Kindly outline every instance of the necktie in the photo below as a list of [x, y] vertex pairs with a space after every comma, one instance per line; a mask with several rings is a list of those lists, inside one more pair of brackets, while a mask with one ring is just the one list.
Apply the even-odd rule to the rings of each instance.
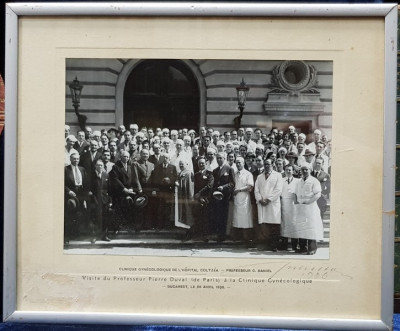
[[75, 182], [77, 186], [83, 185], [82, 184], [82, 182], [79, 170], [78, 169], [75, 165], [73, 168], [74, 170]]
[[104, 168], [107, 173], [107, 164], [104, 164]]

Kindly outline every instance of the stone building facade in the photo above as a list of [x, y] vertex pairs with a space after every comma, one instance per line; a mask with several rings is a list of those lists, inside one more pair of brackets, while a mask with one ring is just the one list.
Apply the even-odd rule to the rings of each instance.
[[261, 128], [268, 132], [272, 127], [285, 128], [292, 124], [307, 134], [318, 127], [331, 138], [332, 128], [333, 61], [291, 61], [215, 60], [200, 60], [184, 59], [180, 60], [124, 59], [68, 59], [66, 63], [66, 124], [71, 125], [71, 132], [75, 133], [78, 128], [78, 123], [74, 110], [68, 85], [77, 77], [83, 86], [79, 111], [88, 117], [87, 125], [94, 130], [104, 128], [108, 129], [123, 124], [137, 123], [139, 126], [179, 128], [186, 127], [196, 129], [200, 126], [210, 126], [221, 131], [234, 129], [234, 118], [239, 114], [236, 88], [243, 79], [250, 88], [242, 120], [242, 127]]

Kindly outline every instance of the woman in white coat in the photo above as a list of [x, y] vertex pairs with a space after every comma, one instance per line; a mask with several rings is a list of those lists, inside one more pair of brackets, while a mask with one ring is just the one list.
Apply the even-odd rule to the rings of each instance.
[[259, 238], [260, 242], [258, 248], [261, 250], [270, 250], [277, 251], [280, 235], [281, 213], [281, 206], [280, 197], [282, 192], [283, 182], [282, 175], [272, 170], [272, 162], [269, 158], [264, 161], [264, 173], [259, 175], [256, 180], [254, 192], [257, 206], [258, 216], [258, 222], [260, 226], [261, 233]]
[[232, 225], [234, 229], [233, 234], [235, 238], [247, 241], [251, 241], [251, 233], [253, 226], [252, 209], [250, 193], [254, 186], [254, 182], [253, 175], [248, 170], [244, 169], [244, 159], [241, 157], [237, 157], [236, 160], [237, 171], [235, 173], [235, 185], [233, 193], [233, 216]]

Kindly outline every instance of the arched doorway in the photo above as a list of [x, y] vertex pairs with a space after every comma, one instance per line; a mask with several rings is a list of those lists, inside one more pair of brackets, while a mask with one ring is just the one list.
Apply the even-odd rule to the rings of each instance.
[[183, 61], [177, 60], [145, 60], [138, 64], [129, 75], [126, 81], [124, 91], [123, 122], [125, 126], [129, 126], [129, 124], [136, 123], [141, 127], [143, 126], [156, 128], [157, 127], [179, 128], [198, 129], [200, 117], [199, 110], [200, 96], [199, 87], [196, 79], [192, 72]]

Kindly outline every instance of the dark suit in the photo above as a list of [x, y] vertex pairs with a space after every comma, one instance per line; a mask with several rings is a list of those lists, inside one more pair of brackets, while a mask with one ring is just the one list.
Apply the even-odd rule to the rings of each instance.
[[146, 193], [148, 197], [148, 203], [146, 208], [136, 210], [136, 221], [137, 229], [139, 230], [143, 228], [150, 228], [150, 229], [154, 227], [154, 220], [156, 217], [155, 211], [156, 203], [155, 199], [152, 197], [151, 192], [152, 192], [151, 183], [152, 174], [154, 170], [154, 164], [148, 161], [145, 162], [141, 159], [134, 163], [133, 164], [134, 167], [135, 165], [138, 176], [139, 181], [143, 189], [144, 193]]
[[120, 156], [119, 152], [115, 151], [115, 152], [110, 151], [110, 162], [115, 163], [119, 160], [120, 160]]
[[158, 165], [163, 163], [165, 158], [164, 155], [160, 155], [158, 161], [155, 155], [150, 155], [148, 161], [154, 164], [155, 167], [158, 166]]
[[102, 154], [101, 154], [98, 149], [92, 162], [92, 160], [90, 151], [84, 151], [80, 157], [80, 159], [79, 166], [80, 166], [84, 167], [88, 175], [89, 186], [90, 184], [91, 186], [91, 181], [94, 176], [95, 170], [95, 164], [97, 160], [101, 158]]
[[[152, 182], [152, 186], [157, 190], [157, 220], [155, 226], [157, 228], [171, 227], [173, 223], [174, 210], [175, 200], [174, 202], [175, 182], [178, 177], [176, 167], [170, 164], [167, 165], [166, 169], [164, 169], [164, 164], [159, 164], [161, 165], [156, 166], [153, 172]], [[165, 181], [165, 178], [169, 178], [169, 182]]]
[[[153, 186], [161, 191], [163, 191], [170, 192], [174, 190], [175, 184], [176, 179], [177, 181], [178, 176], [177, 172], [176, 167], [170, 164], [168, 164], [166, 169], [164, 169], [164, 164], [159, 164], [161, 165], [156, 166], [153, 172], [153, 177], [152, 182]], [[170, 180], [169, 182], [165, 182], [163, 178], [169, 178]]]
[[142, 189], [138, 178], [136, 169], [128, 160], [127, 167], [126, 171], [121, 160], [120, 160], [115, 163], [112, 170], [109, 174], [111, 183], [111, 195], [115, 209], [116, 213], [120, 215], [124, 219], [132, 223], [134, 217], [133, 212], [133, 205], [128, 203], [128, 201], [132, 194], [124, 192], [125, 189], [129, 190], [130, 188], [134, 191], [141, 191]]
[[65, 198], [68, 198], [69, 195], [68, 195], [70, 191], [74, 191], [73, 192], [78, 195], [76, 196], [83, 197], [85, 200], [89, 191], [88, 178], [86, 170], [82, 167], [78, 166], [78, 168], [81, 173], [82, 179], [82, 184], [80, 188], [75, 185], [75, 181], [73, 173], [72, 165], [69, 165], [65, 167], [65, 174], [64, 178], [65, 182]]
[[146, 166], [144, 161], [142, 160], [138, 160], [134, 165], [136, 166], [137, 170], [138, 178], [143, 188], [150, 186], [151, 182], [151, 177], [155, 167], [154, 164], [149, 161], [146, 162]]
[[198, 161], [200, 157], [201, 156], [198, 156], [190, 158], [192, 159], [193, 169], [194, 174], [196, 174], [199, 170]]
[[89, 148], [90, 145], [85, 139], [82, 144], [81, 146], [78, 141], [76, 141], [73, 147], [76, 151], [77, 150], [80, 155], [85, 151], [87, 151]]
[[249, 171], [249, 172], [253, 173], [258, 170], [257, 166], [253, 164], [249, 165], [251, 166], [249, 167], [246, 162], [244, 165], [244, 169]]
[[211, 143], [208, 147], [202, 146], [199, 147], [199, 155], [202, 156], [206, 156], [207, 154], [207, 148], [211, 147]]
[[121, 160], [120, 160], [115, 163], [111, 172], [109, 173], [111, 182], [111, 188], [112, 196], [119, 198], [125, 195], [123, 191], [125, 189], [132, 189], [138, 191], [140, 191], [142, 188], [139, 181], [136, 169], [136, 167], [132, 167], [132, 165], [128, 160], [127, 167], [126, 171]]
[[[88, 176], [86, 170], [82, 167], [78, 167], [81, 174], [82, 181], [82, 185], [76, 186], [72, 165], [65, 166], [64, 179], [65, 184], [64, 189], [65, 201], [64, 236], [64, 240], [68, 241], [74, 233], [79, 232], [78, 225], [84, 226], [88, 226], [88, 216], [87, 206], [89, 199], [89, 193]], [[69, 193], [73, 191], [76, 195], [76, 199], [72, 198]]]
[[109, 175], [104, 170], [101, 174], [100, 179], [96, 172], [96, 174], [92, 181], [91, 190], [93, 194], [94, 206], [95, 210], [94, 211], [94, 231], [99, 235], [105, 237], [108, 226], [108, 207], [111, 201], [109, 194], [110, 188], [110, 184]]
[[193, 232], [196, 232], [203, 236], [208, 235], [209, 231], [208, 221], [209, 217], [208, 211], [209, 203], [208, 205], [210, 191], [213, 187], [214, 179], [213, 175], [211, 171], [203, 170], [195, 173], [194, 178], [194, 192], [196, 204], [194, 206], [194, 228]]
[[214, 169], [213, 174], [214, 181], [213, 186], [211, 193], [215, 192], [218, 187], [222, 187], [223, 199], [221, 200], [217, 200], [211, 197], [210, 198], [210, 211], [211, 215], [210, 220], [211, 220], [210, 229], [218, 235], [217, 240], [222, 241], [225, 239], [227, 222], [229, 204], [229, 200], [231, 196], [232, 191], [234, 187], [234, 170], [226, 163]]
[[330, 191], [330, 175], [323, 171], [324, 170], [319, 171], [318, 176], [315, 170], [311, 173], [313, 177], [317, 178], [321, 185], [321, 196], [317, 201], [318, 207], [320, 208], [321, 218], [322, 218], [327, 208], [327, 199], [329, 195]]

